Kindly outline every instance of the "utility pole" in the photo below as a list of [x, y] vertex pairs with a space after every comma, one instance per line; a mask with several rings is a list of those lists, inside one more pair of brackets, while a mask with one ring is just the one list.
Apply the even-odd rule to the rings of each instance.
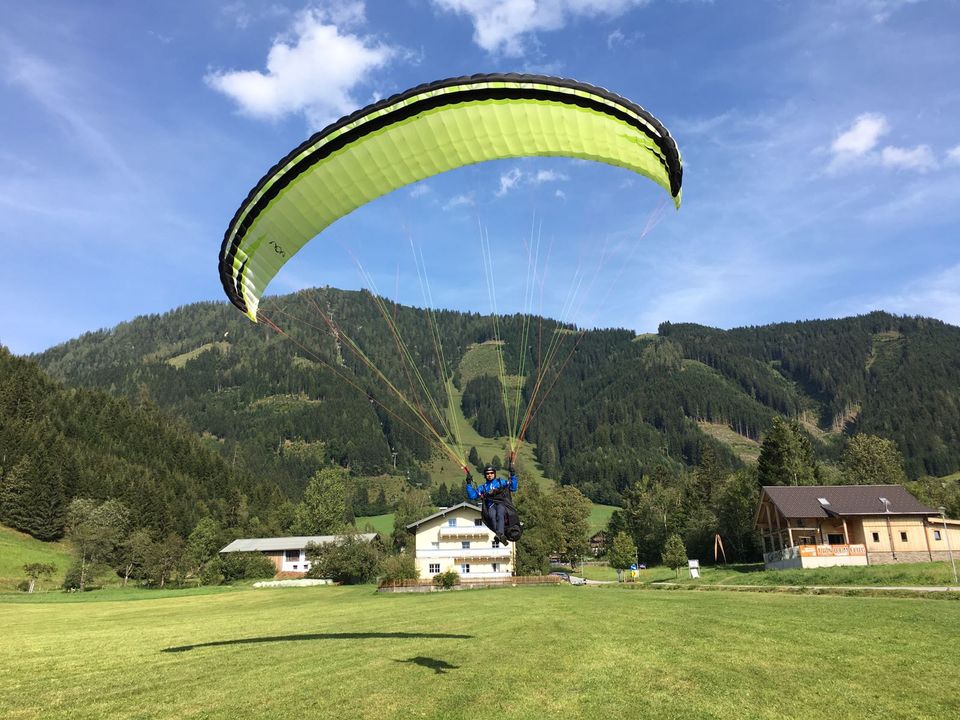
[[947, 527], [945, 514], [946, 508], [941, 505], [938, 509], [941, 516], [948, 549], [948, 554], [951, 564], [953, 573], [954, 583], [955, 585], [959, 585], [957, 569], [952, 551], [952, 549], [949, 532]]

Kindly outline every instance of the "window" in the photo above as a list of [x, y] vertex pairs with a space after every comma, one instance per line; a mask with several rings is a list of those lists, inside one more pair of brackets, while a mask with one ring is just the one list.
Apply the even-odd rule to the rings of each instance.
[[439, 541], [434, 541], [436, 542], [431, 542], [431, 548], [434, 549], [439, 549], [440, 545]]
[[941, 537], [941, 531], [937, 530], [934, 530], [933, 535], [934, 533], [934, 540], [939, 542], [942, 538]]
[[433, 563], [429, 564], [429, 573], [434, 574], [436, 574], [440, 572], [440, 564], [438, 563]]
[[492, 563], [492, 571], [495, 572], [499, 572], [499, 563]]
[[499, 539], [495, 537], [492, 542], [492, 547], [494, 548], [498, 548], [500, 547], [500, 543]]
[[828, 544], [833, 545], [844, 545], [844, 538], [842, 534], [828, 534]]
[[906, 532], [900, 532], [900, 538], [902, 542], [907, 542], [908, 538]]
[[873, 532], [872, 535], [872, 540], [875, 544], [880, 542], [880, 537], [878, 532]]
[[292, 567], [293, 570], [297, 570], [298, 569], [298, 565], [296, 564], [295, 563]]
[[448, 527], [456, 527], [456, 518], [450, 518], [448, 521]]
[[285, 550], [285, 560], [288, 562], [299, 562], [300, 558], [300, 550]]
[[800, 545], [813, 545], [814, 543], [812, 536], [800, 536], [798, 541]]
[[461, 544], [461, 548], [464, 549], [470, 549], [471, 545], [471, 541], [462, 541]]
[[475, 518], [474, 521], [474, 526], [478, 527], [483, 525], [482, 520], [481, 518]]
[[824, 497], [820, 497], [819, 496], [818, 501], [821, 505], [828, 506], [830, 505], [829, 501], [825, 498]]
[[470, 564], [465, 563], [460, 565], [461, 574], [468, 574], [470, 571]]

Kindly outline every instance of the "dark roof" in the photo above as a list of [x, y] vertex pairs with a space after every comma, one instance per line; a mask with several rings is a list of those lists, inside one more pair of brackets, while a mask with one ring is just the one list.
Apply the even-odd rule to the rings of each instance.
[[480, 513], [481, 511], [479, 507], [465, 501], [450, 507], [444, 508], [433, 514], [409, 524], [406, 527], [407, 530], [415, 529], [416, 527], [433, 519], [444, 516], [455, 510], [466, 507]]
[[[790, 518], [808, 518], [838, 516], [895, 514], [900, 515], [923, 515], [936, 514], [935, 510], [922, 504], [900, 485], [847, 485], [843, 486], [764, 486], [763, 490], [784, 516]], [[887, 505], [880, 498], [887, 498]]]

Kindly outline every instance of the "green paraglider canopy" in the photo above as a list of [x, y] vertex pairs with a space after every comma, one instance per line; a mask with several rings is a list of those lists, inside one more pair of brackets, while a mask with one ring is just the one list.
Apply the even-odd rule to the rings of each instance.
[[235, 215], [225, 235], [220, 254], [220, 275], [229, 299], [256, 322], [260, 296], [285, 262], [330, 224], [360, 206], [398, 188], [451, 169], [490, 160], [526, 156], [562, 156], [592, 160], [626, 168], [651, 179], [669, 192], [678, 208], [681, 200], [682, 165], [676, 143], [661, 123], [641, 107], [607, 90], [567, 79], [521, 74], [492, 74], [455, 78], [422, 85], [361, 109], [318, 132], [275, 165], [252, 190]]

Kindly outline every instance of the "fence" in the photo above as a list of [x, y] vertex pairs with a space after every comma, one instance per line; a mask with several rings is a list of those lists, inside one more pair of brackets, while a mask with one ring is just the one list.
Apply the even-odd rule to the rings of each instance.
[[[564, 580], [557, 576], [544, 575], [546, 576], [519, 576], [503, 578], [495, 578], [464, 581], [462, 578], [452, 589], [462, 589], [517, 586], [522, 585], [554, 585], [559, 584]], [[429, 592], [441, 589], [431, 579], [419, 579], [417, 580], [384, 580], [378, 586], [378, 592]]]

